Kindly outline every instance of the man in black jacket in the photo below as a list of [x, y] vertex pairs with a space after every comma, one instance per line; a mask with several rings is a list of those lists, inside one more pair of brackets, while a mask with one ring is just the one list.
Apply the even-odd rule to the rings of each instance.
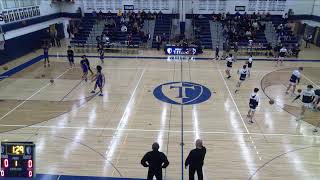
[[202, 167], [204, 163], [205, 153], [206, 155], [206, 149], [203, 145], [202, 140], [198, 139], [197, 141], [196, 139], [196, 149], [191, 150], [185, 162], [185, 167], [186, 169], [189, 165], [189, 180], [194, 180], [194, 175], [197, 170], [198, 180], [203, 180], [203, 176]]
[[152, 146], [152, 151], [149, 152], [145, 154], [141, 161], [141, 164], [145, 167], [149, 167], [148, 173], [147, 180], [152, 180], [155, 175], [157, 180], [162, 180], [162, 168], [166, 168], [169, 164], [169, 162], [166, 156], [163, 152], [159, 152], [159, 145], [158, 143], [154, 143]]

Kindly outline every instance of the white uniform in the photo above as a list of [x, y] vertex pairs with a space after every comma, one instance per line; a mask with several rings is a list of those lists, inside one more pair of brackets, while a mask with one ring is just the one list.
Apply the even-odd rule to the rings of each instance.
[[245, 81], [246, 78], [248, 73], [248, 69], [243, 69], [243, 68], [239, 70], [238, 73], [240, 76], [239, 80], [241, 81], [239, 82]]
[[280, 49], [279, 57], [280, 56], [282, 58], [284, 58], [287, 52], [287, 49], [284, 47]]
[[301, 75], [300, 71], [298, 70], [294, 70], [291, 76], [289, 81], [291, 85], [296, 85], [298, 83], [298, 79], [300, 79]]
[[234, 61], [233, 57], [229, 57], [226, 59], [227, 63], [227, 70], [230, 70], [232, 67]]
[[248, 62], [248, 68], [251, 69], [252, 68], [253, 58], [251, 57], [249, 57]]
[[255, 110], [256, 112], [256, 107], [258, 106], [260, 99], [258, 94], [254, 92], [252, 94], [251, 92], [249, 103], [250, 110], [254, 112]]
[[314, 100], [315, 94], [314, 90], [303, 90], [300, 95], [301, 95], [303, 104], [304, 107], [308, 108], [312, 108], [313, 98]]

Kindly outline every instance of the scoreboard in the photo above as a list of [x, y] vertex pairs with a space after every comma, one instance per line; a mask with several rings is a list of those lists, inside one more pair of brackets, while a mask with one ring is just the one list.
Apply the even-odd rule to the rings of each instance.
[[1, 145], [1, 162], [0, 177], [13, 177], [30, 178], [34, 178], [35, 176], [35, 144], [32, 142], [2, 142]]

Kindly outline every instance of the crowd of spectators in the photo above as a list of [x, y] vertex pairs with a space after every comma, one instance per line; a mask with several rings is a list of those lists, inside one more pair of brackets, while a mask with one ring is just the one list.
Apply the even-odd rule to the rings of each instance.
[[226, 40], [227, 41], [231, 43], [238, 42], [250, 42], [249, 40], [255, 41], [257, 37], [257, 33], [264, 32], [266, 27], [265, 20], [270, 17], [269, 16], [268, 14], [247, 14], [245, 13], [241, 15], [242, 14], [236, 13], [235, 15], [231, 15], [228, 13], [226, 14], [222, 14], [214, 15], [213, 18], [214, 21], [218, 21], [222, 22], [223, 32], [223, 34]]
[[144, 20], [152, 20], [156, 18], [160, 18], [160, 20], [163, 16], [162, 11], [151, 13], [151, 11], [147, 12], [143, 11], [133, 12], [135, 11], [123, 11], [123, 13], [120, 9], [116, 15], [110, 12], [105, 13], [93, 11], [92, 16], [99, 21], [105, 21], [105, 30], [101, 36], [97, 37], [97, 41], [104, 42], [105, 38], [111, 41], [117, 41], [117, 33], [120, 31], [128, 36], [126, 41], [127, 45], [131, 45], [133, 41], [133, 36], [138, 37], [145, 43], [151, 38], [149, 33], [143, 32]]

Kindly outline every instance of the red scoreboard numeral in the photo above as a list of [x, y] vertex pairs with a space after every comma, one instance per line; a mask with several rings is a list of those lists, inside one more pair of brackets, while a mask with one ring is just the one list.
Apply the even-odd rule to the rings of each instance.
[[4, 177], [4, 171], [2, 169], [0, 172], [0, 176], [3, 177]]
[[32, 168], [33, 166], [33, 161], [32, 160], [28, 160], [28, 168]]
[[33, 175], [32, 171], [28, 171], [28, 177], [32, 177]]
[[7, 168], [9, 167], [9, 164], [8, 159], [4, 159], [4, 167]]

